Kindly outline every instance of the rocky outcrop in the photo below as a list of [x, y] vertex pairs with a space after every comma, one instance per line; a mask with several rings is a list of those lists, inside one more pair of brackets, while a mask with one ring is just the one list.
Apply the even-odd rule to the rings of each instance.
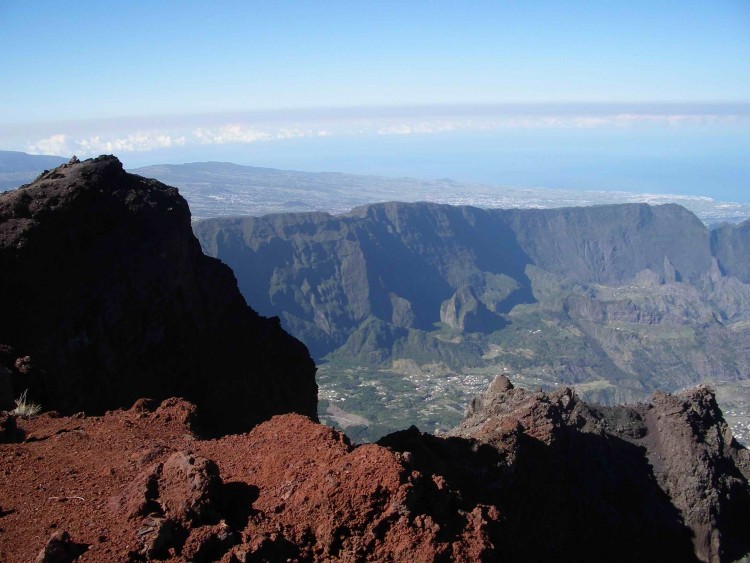
[[191, 230], [189, 208], [176, 189], [125, 172], [115, 157], [103, 157], [83, 162], [75, 161], [45, 173], [34, 182], [0, 196], [0, 346], [0, 366], [10, 371], [15, 397], [28, 388], [29, 398], [61, 413], [85, 412], [99, 414], [111, 409], [130, 405], [141, 396], [163, 399], [178, 394], [196, 403], [209, 432], [243, 431], [277, 413], [298, 412], [315, 418], [317, 398], [313, 364], [304, 346], [281, 329], [278, 319], [264, 319], [248, 307], [240, 294], [231, 271], [217, 260], [204, 256]]
[[[51, 417], [47, 414], [23, 421], [28, 440], [23, 444], [0, 444], [0, 475], [11, 476], [13, 486], [0, 486], [0, 560], [9, 563], [29, 562], [43, 548], [50, 553], [73, 538], [87, 549], [85, 561], [243, 561], [490, 561], [495, 550], [489, 538], [489, 529], [498, 524], [500, 516], [494, 507], [478, 504], [463, 512], [459, 492], [449, 488], [441, 477], [415, 471], [407, 457], [376, 445], [352, 446], [344, 435], [297, 415], [277, 416], [246, 433], [215, 440], [196, 439], [183, 415], [191, 407], [182, 401], [171, 400], [159, 405], [144, 401], [128, 411], [113, 411], [101, 417]], [[54, 527], [67, 532], [47, 548], [42, 543]]]
[[[378, 444], [352, 445], [345, 435], [295, 414], [276, 416], [246, 433], [206, 441], [194, 435], [195, 407], [181, 400], [140, 401], [128, 411], [112, 411], [101, 417], [44, 415], [20, 420], [25, 442], [0, 445], [0, 515], [0, 560], [10, 563], [32, 560], [52, 531], [65, 530], [89, 561], [309, 561], [736, 561], [750, 550], [749, 452], [733, 442], [709, 389], [702, 386], [677, 395], [657, 394], [649, 404], [602, 409], [582, 402], [569, 388], [550, 393], [515, 390], [507, 379], [498, 377], [486, 393], [474, 401], [465, 422], [450, 436], [432, 436], [413, 428], [387, 436]], [[59, 533], [49, 545], [69, 544]]]
[[88, 549], [87, 545], [74, 543], [67, 531], [60, 531], [52, 534], [48, 541], [37, 556], [34, 563], [71, 563], [74, 561]]
[[[499, 504], [503, 506], [503, 495], [514, 497], [513, 489], [526, 490], [534, 486], [538, 492], [529, 498], [528, 510], [555, 517], [542, 516], [536, 524], [542, 528], [560, 526], [555, 521], [573, 518], [590, 530], [612, 526], [607, 542], [634, 555], [633, 547], [627, 549], [628, 536], [636, 537], [651, 550], [668, 557], [671, 544], [673, 557], [691, 541], [696, 556], [702, 561], [733, 561], [750, 551], [750, 487], [750, 457], [747, 450], [735, 442], [709, 388], [700, 386], [675, 395], [656, 393], [649, 404], [601, 408], [584, 403], [568, 388], [551, 393], [533, 393], [514, 388], [506, 378], [498, 377], [483, 396], [476, 398], [454, 435], [489, 445], [500, 453], [508, 469], [503, 475]], [[645, 551], [639, 559], [651, 557]], [[594, 536], [591, 541], [602, 542]]]
[[485, 305], [477, 298], [473, 289], [469, 286], [463, 286], [449, 299], [443, 302], [440, 309], [440, 321], [448, 326], [463, 332], [491, 332], [499, 327], [502, 323], [501, 319], [489, 311]]

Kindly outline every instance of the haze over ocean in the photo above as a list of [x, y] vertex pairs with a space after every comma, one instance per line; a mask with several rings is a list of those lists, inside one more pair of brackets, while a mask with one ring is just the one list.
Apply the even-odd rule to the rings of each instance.
[[5, 54], [0, 75], [0, 149], [84, 157], [113, 152], [128, 166], [214, 160], [309, 171], [332, 171], [451, 179], [501, 185], [689, 194], [743, 202], [750, 201], [750, 6], [747, 0], [594, 2], [434, 1], [395, 2], [290, 1], [157, 3], [134, 0], [126, 5], [108, 0], [92, 5], [82, 0], [0, 3], [0, 50]]
[[394, 136], [318, 137], [270, 141], [248, 145], [234, 143], [141, 153], [123, 153], [123, 162], [130, 168], [152, 164], [215, 160], [255, 166], [310, 171], [329, 171], [427, 179], [449, 178], [457, 181], [516, 187], [531, 187], [701, 195], [724, 201], [750, 202], [750, 130], [737, 126], [711, 129], [709, 136], [704, 128], [658, 129], [634, 132], [617, 129], [454, 132]]

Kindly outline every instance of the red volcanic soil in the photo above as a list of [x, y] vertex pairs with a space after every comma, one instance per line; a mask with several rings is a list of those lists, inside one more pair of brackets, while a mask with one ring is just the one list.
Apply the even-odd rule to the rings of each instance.
[[107, 412], [104, 416], [57, 417], [48, 413], [31, 419], [17, 419], [21, 442], [0, 444], [0, 560], [9, 563], [35, 561], [144, 561], [154, 559], [193, 561], [361, 560], [430, 561], [437, 559], [473, 561], [485, 558], [492, 549], [484, 528], [499, 517], [495, 508], [480, 505], [470, 512], [450, 511], [456, 500], [439, 476], [426, 476], [406, 466], [402, 455], [376, 445], [352, 446], [344, 435], [299, 415], [277, 416], [248, 433], [201, 441], [191, 430], [196, 408], [180, 399], [168, 399], [160, 405], [142, 399], [131, 410]]
[[181, 399], [139, 400], [130, 410], [111, 411], [99, 416], [45, 414], [29, 419], [0, 415], [0, 511], [0, 561], [49, 563], [170, 560], [175, 561], [531, 561], [735, 561], [748, 552], [750, 457], [732, 438], [709, 389], [701, 386], [676, 395], [656, 394], [650, 404], [604, 408], [581, 402], [571, 390], [528, 393], [499, 378], [472, 404], [465, 421], [451, 437], [430, 436], [413, 428], [385, 437], [380, 444], [351, 445], [345, 435], [296, 414], [279, 415], [245, 433], [207, 440], [194, 433], [200, 427], [195, 406]]

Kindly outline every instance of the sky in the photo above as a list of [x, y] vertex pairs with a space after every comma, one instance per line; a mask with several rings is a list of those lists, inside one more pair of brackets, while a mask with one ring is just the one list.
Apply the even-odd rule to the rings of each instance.
[[[656, 190], [716, 191], [722, 197], [741, 197], [750, 181], [745, 155], [750, 153], [750, 0], [685, 1], [392, 1], [282, 0], [232, 2], [46, 1], [0, 0], [0, 149], [78, 156], [115, 153], [129, 166], [208, 159], [301, 169], [394, 174], [512, 184], [615, 189], [650, 185]], [[671, 180], [657, 173], [660, 164], [681, 169]], [[704, 159], [703, 180], [697, 182], [695, 166]], [[633, 182], [642, 169], [644, 182]]]

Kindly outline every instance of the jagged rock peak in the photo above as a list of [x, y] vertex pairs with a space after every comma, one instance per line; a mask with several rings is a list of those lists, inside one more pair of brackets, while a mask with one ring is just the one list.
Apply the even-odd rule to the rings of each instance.
[[[569, 387], [547, 393], [516, 389], [505, 376], [497, 376], [486, 392], [472, 402], [464, 420], [452, 435], [488, 444], [501, 452], [517, 480], [522, 470], [545, 460], [570, 490], [595, 491], [596, 495], [617, 495], [626, 482], [636, 483], [637, 498], [612, 501], [611, 511], [618, 519], [642, 503], [656, 514], [653, 526], [671, 530], [677, 542], [680, 536], [691, 538], [695, 554], [702, 561], [732, 561], [750, 552], [750, 485], [750, 454], [735, 441], [710, 388], [702, 385], [675, 394], [656, 392], [649, 403], [603, 407], [584, 403]], [[524, 479], [536, 479], [538, 487], [550, 487], [534, 470]], [[675, 524], [676, 515], [687, 530], [681, 533]], [[603, 473], [595, 468], [600, 465], [607, 470]], [[544, 444], [544, 451], [534, 444]], [[665, 516], [675, 509], [675, 516]], [[516, 486], [529, 486], [525, 481]]]
[[[243, 300], [231, 270], [215, 259], [204, 256], [192, 232], [188, 205], [175, 188], [126, 172], [115, 156], [103, 156], [81, 162], [76, 159], [40, 175], [34, 182], [0, 196], [0, 345], [4, 345], [0, 360], [11, 375], [14, 396], [29, 388], [29, 397], [46, 408], [68, 413], [84, 410], [93, 414], [131, 405], [139, 397], [183, 396], [195, 402], [213, 432], [243, 431], [275, 414], [294, 412], [316, 417], [317, 392], [312, 361], [304, 345], [281, 330], [277, 319], [260, 317]], [[8, 406], [9, 397], [2, 396], [0, 408]]]

